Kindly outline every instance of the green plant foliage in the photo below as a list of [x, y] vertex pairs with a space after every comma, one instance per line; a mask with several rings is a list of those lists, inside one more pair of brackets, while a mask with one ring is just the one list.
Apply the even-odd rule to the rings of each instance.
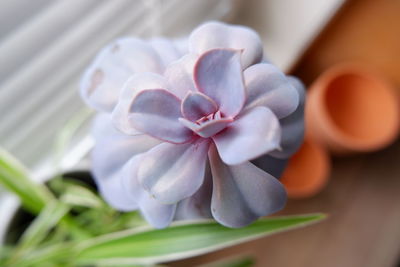
[[[0, 251], [0, 266], [30, 266], [97, 266], [101, 265], [118, 266], [124, 265], [133, 266], [151, 265], [195, 256], [280, 232], [305, 226], [319, 221], [326, 216], [322, 214], [264, 218], [246, 227], [237, 229], [227, 228], [211, 220], [175, 223], [167, 229], [153, 229], [146, 224], [138, 212], [122, 213], [111, 208], [99, 197], [97, 193], [83, 183], [64, 179], [59, 177], [49, 183], [50, 188], [45, 185], [36, 183], [28, 176], [28, 171], [15, 159], [5, 151], [0, 149], [0, 184], [19, 197], [24, 208], [37, 216], [20, 238], [19, 243], [13, 246], [1, 246]], [[252, 266], [253, 260], [242, 260], [235, 263], [215, 266]]]
[[241, 257], [227, 258], [206, 264], [198, 266], [199, 267], [249, 267], [254, 266], [255, 262], [255, 259], [249, 256], [243, 256]]
[[52, 199], [52, 196], [45, 186], [34, 182], [28, 175], [28, 172], [23, 165], [19, 162], [6, 151], [0, 148], [0, 184], [10, 191], [17, 195], [21, 201], [23, 206], [28, 210], [36, 214], [41, 210], [48, 201]]
[[64, 191], [60, 199], [63, 202], [70, 205], [75, 206], [90, 208], [104, 208], [106, 205], [97, 194], [85, 186], [76, 182], [64, 181], [63, 183]]
[[22, 249], [30, 247], [34, 247], [39, 244], [44, 240], [45, 240], [50, 231], [58, 224], [61, 219], [68, 211], [69, 207], [63, 203], [56, 201], [52, 201], [46, 205], [42, 211], [30, 225], [26, 231], [22, 235], [19, 242], [18, 247]]
[[269, 218], [261, 219], [247, 227], [235, 229], [225, 227], [211, 220], [207, 221], [177, 223], [165, 229], [152, 229], [132, 230], [116, 233], [90, 240], [88, 240], [79, 246], [79, 250], [78, 261], [84, 263], [123, 264], [145, 264], [161, 262], [191, 257], [220, 249], [280, 232], [308, 225], [324, 218], [325, 216], [321, 214], [281, 217]]

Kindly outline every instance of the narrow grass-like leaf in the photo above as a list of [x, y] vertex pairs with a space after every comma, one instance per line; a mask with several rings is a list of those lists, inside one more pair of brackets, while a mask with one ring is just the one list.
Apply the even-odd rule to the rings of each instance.
[[64, 194], [61, 196], [60, 200], [65, 203], [71, 205], [86, 207], [93, 208], [99, 208], [103, 206], [104, 204], [100, 198], [97, 195], [87, 188], [83, 186], [69, 182], [64, 182], [65, 190]]
[[19, 245], [19, 249], [24, 249], [29, 247], [33, 248], [45, 239], [47, 235], [53, 227], [55, 227], [58, 223], [64, 216], [69, 210], [69, 206], [57, 201], [53, 201], [48, 203], [39, 215], [24, 233], [21, 238]]
[[74, 114], [61, 129], [58, 133], [56, 137], [54, 150], [55, 154], [54, 161], [55, 159], [55, 166], [60, 169], [62, 159], [65, 155], [67, 148], [70, 144], [70, 143], [74, 136], [86, 121], [94, 114], [92, 109], [84, 108]]
[[[8, 190], [18, 196], [24, 208], [34, 214], [37, 214], [49, 203], [57, 200], [44, 184], [37, 183], [29, 177], [28, 170], [16, 159], [6, 151], [0, 147], [0, 185], [2, 185]], [[62, 221], [62, 225], [70, 229], [75, 236], [81, 236], [82, 240], [91, 236], [83, 229], [78, 227], [71, 217], [65, 216]]]
[[10, 256], [13, 251], [14, 251], [14, 247], [13, 247], [9, 245], [1, 245], [0, 250], [0, 266], [4, 266], [6, 261]]
[[259, 220], [249, 226], [237, 229], [227, 228], [213, 221], [182, 222], [174, 224], [168, 228], [164, 229], [139, 229], [119, 232], [89, 240], [83, 243], [77, 248], [80, 252], [77, 257], [78, 262], [85, 264], [95, 264], [97, 263], [115, 265], [132, 264], [149, 264], [187, 258], [213, 251], [276, 233], [308, 225], [324, 219], [326, 215], [320, 214], [281, 217], [267, 218]]
[[23, 165], [6, 151], [0, 148], [0, 184], [4, 186], [8, 190], [17, 195], [21, 201], [23, 206], [28, 210], [36, 214], [41, 210], [48, 201], [52, 199], [52, 195], [51, 194], [44, 185], [35, 182], [29, 177], [28, 172]]
[[35, 250], [24, 251], [24, 255], [23, 253], [19, 258], [10, 259], [4, 263], [3, 267], [16, 267], [14, 266], [23, 267], [27, 267], [57, 266], [73, 266], [71, 265], [63, 265], [66, 263], [74, 262], [74, 251], [70, 243], [61, 243], [54, 245], [36, 248]]
[[243, 257], [227, 258], [213, 262], [198, 266], [199, 267], [249, 267], [254, 266], [255, 262], [255, 259], [251, 257], [247, 256], [246, 257], [242, 256]]

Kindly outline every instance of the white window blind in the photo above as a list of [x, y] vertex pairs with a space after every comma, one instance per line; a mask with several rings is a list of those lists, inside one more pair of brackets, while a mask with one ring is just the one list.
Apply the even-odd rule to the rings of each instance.
[[[0, 6], [0, 144], [30, 167], [35, 168], [49, 156], [55, 136], [70, 118], [84, 106], [78, 95], [78, 81], [84, 69], [102, 47], [115, 38], [130, 35], [150, 38], [151, 34], [159, 33], [171, 36], [177, 36], [188, 33], [191, 29], [203, 21], [211, 19], [223, 19], [232, 14], [238, 1], [232, 0], [217, 1], [213, 0], [67, 0], [2, 0]], [[71, 151], [82, 151], [82, 147]], [[71, 156], [78, 158], [78, 154]]]

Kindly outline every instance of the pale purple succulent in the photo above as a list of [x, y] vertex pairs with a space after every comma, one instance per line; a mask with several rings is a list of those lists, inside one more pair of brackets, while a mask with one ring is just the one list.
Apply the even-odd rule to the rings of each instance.
[[[169, 60], [164, 66], [164, 70], [132, 71], [128, 80], [115, 82], [116, 88], [97, 83], [98, 95], [92, 92], [83, 96], [91, 105], [108, 112], [113, 109], [112, 113], [98, 114], [93, 130], [97, 142], [93, 152], [93, 172], [101, 193], [113, 207], [125, 211], [140, 209], [145, 218], [155, 227], [166, 227], [174, 219], [188, 219], [213, 217], [222, 224], [231, 227], [243, 227], [258, 218], [279, 211], [286, 203], [286, 194], [283, 185], [272, 175], [279, 176], [287, 160], [297, 149], [302, 142], [304, 127], [303, 122], [304, 90], [300, 82], [294, 78], [287, 77], [271, 64], [262, 62], [262, 45], [257, 33], [245, 27], [213, 22], [200, 26], [190, 35], [188, 49], [185, 54]], [[102, 69], [102, 65], [95, 62], [84, 78], [87, 82], [96, 69]], [[120, 91], [119, 99], [108, 102], [103, 96]], [[106, 72], [104, 76], [116, 77]]]
[[135, 73], [148, 72], [163, 74], [167, 65], [183, 56], [186, 51], [182, 44], [183, 40], [170, 40], [162, 38], [157, 38], [147, 41], [135, 38], [127, 37], [116, 40], [104, 48], [102, 50], [90, 66], [86, 70], [81, 80], [80, 87], [81, 96], [88, 105], [100, 111], [111, 112], [118, 101], [119, 94], [126, 80]]

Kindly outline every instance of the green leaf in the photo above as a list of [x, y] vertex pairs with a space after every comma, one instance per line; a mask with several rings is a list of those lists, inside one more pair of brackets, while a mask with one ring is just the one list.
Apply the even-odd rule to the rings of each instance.
[[12, 267], [16, 266], [20, 267], [47, 266], [63, 266], [62, 263], [73, 262], [74, 256], [74, 251], [71, 246], [71, 244], [65, 243], [58, 244], [54, 244], [50, 246], [40, 247], [34, 250], [27, 251], [19, 257], [6, 262], [3, 266], [8, 266]]
[[56, 137], [54, 149], [55, 155], [54, 160], [55, 160], [54, 164], [59, 170], [61, 173], [61, 162], [74, 136], [87, 120], [91, 118], [94, 114], [93, 110], [85, 107], [77, 112], [73, 114], [73, 115], [61, 129], [58, 133]]
[[[31, 178], [29, 177], [28, 172], [22, 164], [5, 150], [0, 148], [0, 184], [2, 185], [11, 192], [18, 196], [21, 202], [23, 207], [34, 214], [38, 214], [44, 208], [46, 204], [56, 200], [52, 194], [45, 185], [36, 182]], [[83, 238], [87, 238], [91, 236], [83, 229], [78, 227], [72, 218], [65, 216], [62, 221], [62, 225], [70, 229], [75, 236], [80, 236]]]
[[39, 215], [24, 233], [21, 238], [19, 245], [19, 249], [24, 249], [29, 247], [33, 248], [45, 239], [47, 235], [53, 227], [55, 227], [58, 223], [64, 216], [69, 210], [68, 206], [60, 202], [53, 201], [53, 202], [48, 203]]
[[4, 263], [10, 256], [14, 250], [14, 247], [13, 247], [9, 245], [1, 245], [0, 248], [0, 266], [4, 266], [5, 265]]
[[242, 256], [243, 257], [227, 258], [199, 266], [197, 267], [249, 267], [254, 266], [255, 262], [255, 259], [251, 257], [247, 256], [246, 257]]
[[112, 264], [116, 265], [131, 264], [148, 264], [176, 260], [195, 256], [227, 247], [273, 234], [279, 232], [301, 227], [314, 223], [323, 219], [326, 215], [320, 214], [267, 218], [261, 219], [246, 227], [237, 229], [227, 228], [213, 221], [182, 222], [174, 224], [168, 228], [164, 229], [139, 229], [119, 232], [89, 240], [76, 247], [80, 252], [77, 257], [78, 262], [84, 264]]
[[65, 191], [63, 195], [61, 196], [60, 200], [65, 203], [70, 205], [86, 207], [93, 208], [100, 208], [105, 205], [104, 204], [100, 198], [93, 192], [87, 188], [81, 185], [72, 183], [73, 182], [64, 182]]
[[43, 184], [36, 183], [29, 177], [28, 172], [23, 165], [6, 151], [0, 148], [0, 184], [4, 186], [8, 190], [17, 195], [21, 201], [23, 206], [28, 210], [36, 214], [41, 210], [48, 201], [52, 199], [52, 195]]

